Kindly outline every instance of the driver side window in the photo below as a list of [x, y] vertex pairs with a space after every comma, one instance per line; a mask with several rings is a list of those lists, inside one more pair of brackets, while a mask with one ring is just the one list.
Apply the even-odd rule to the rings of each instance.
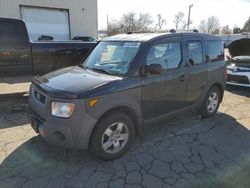
[[181, 54], [181, 47], [179, 42], [169, 42], [167, 43], [163, 43], [152, 46], [149, 51], [146, 59], [147, 65], [154, 64], [160, 64], [163, 68], [165, 70], [171, 69], [178, 68], [181, 62], [182, 57]]

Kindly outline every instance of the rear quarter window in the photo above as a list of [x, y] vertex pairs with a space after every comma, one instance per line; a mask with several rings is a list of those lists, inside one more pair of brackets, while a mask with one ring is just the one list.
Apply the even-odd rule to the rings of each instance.
[[214, 62], [223, 61], [224, 59], [224, 51], [223, 42], [218, 40], [219, 41], [207, 41], [206, 44], [206, 61], [209, 62]]

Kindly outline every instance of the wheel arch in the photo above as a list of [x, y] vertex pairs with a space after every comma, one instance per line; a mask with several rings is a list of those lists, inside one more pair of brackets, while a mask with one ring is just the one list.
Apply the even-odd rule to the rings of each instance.
[[127, 106], [116, 106], [118, 107], [113, 107], [113, 108], [108, 110], [101, 115], [98, 119], [98, 120], [95, 125], [92, 131], [91, 132], [90, 136], [89, 145], [91, 144], [92, 137], [94, 132], [98, 125], [103, 119], [112, 114], [120, 112], [121, 113], [123, 113], [127, 115], [131, 118], [134, 123], [135, 127], [135, 132], [138, 137], [141, 133], [141, 127], [143, 123], [142, 122], [136, 113], [133, 109]]
[[220, 102], [222, 102], [224, 94], [224, 90], [225, 86], [224, 88], [223, 84], [219, 83], [216, 83], [212, 85], [208, 90], [213, 87], [217, 87], [219, 90], [221, 95]]
[[225, 85], [221, 84], [223, 83], [215, 82], [217, 83], [214, 83], [210, 85], [209, 85], [204, 89], [203, 93], [200, 98], [200, 99], [196, 105], [196, 108], [199, 109], [203, 102], [205, 97], [206, 97], [208, 91], [213, 87], [217, 87], [219, 90], [221, 94], [220, 102], [222, 102], [224, 94], [224, 91]]

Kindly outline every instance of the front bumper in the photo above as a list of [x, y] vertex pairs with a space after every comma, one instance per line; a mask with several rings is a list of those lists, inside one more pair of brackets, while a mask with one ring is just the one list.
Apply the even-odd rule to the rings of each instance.
[[250, 87], [250, 71], [248, 72], [237, 72], [229, 71], [228, 69], [227, 79], [226, 83], [230, 85], [242, 86], [246, 87]]
[[[33, 94], [34, 86], [31, 90], [29, 100], [29, 105], [27, 110], [29, 118], [31, 122], [31, 125], [35, 132], [39, 133], [45, 140], [47, 142], [51, 144], [68, 148], [81, 149], [87, 149], [89, 144], [90, 137], [93, 129], [97, 121], [96, 119], [86, 113], [84, 109], [84, 103], [80, 100], [74, 100], [75, 106], [75, 113], [70, 118], [66, 119], [54, 117], [51, 115], [50, 108], [51, 101], [58, 101], [58, 99], [51, 98], [48, 96], [46, 96], [46, 102], [43, 104], [36, 99]], [[35, 88], [36, 91], [42, 92]], [[46, 111], [49, 113], [42, 113]]]
[[250, 84], [243, 84], [235, 82], [225, 82], [229, 85], [240, 86], [246, 87], [250, 87]]

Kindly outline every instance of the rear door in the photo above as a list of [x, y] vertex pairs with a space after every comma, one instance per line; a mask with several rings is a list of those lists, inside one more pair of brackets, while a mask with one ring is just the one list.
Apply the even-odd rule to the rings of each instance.
[[188, 81], [187, 94], [186, 99], [189, 104], [192, 104], [201, 96], [202, 92], [206, 85], [208, 80], [208, 75], [207, 66], [205, 62], [205, 48], [203, 38], [198, 36], [194, 36], [190, 37], [186, 36], [187, 37], [184, 37], [185, 41], [186, 53], [186, 69], [188, 73]]
[[156, 42], [148, 49], [146, 54], [145, 61], [147, 65], [154, 64], [159, 64], [163, 67], [164, 71], [161, 75], [148, 75], [144, 78], [142, 78], [142, 111], [145, 119], [147, 120], [162, 116], [186, 107], [187, 74], [183, 66], [183, 58], [182, 41], [180, 37], [172, 37], [162, 41]]
[[0, 76], [14, 76], [31, 74], [32, 72], [32, 64], [30, 59], [29, 44], [26, 28], [23, 22], [19, 21], [4, 20], [0, 20]]

